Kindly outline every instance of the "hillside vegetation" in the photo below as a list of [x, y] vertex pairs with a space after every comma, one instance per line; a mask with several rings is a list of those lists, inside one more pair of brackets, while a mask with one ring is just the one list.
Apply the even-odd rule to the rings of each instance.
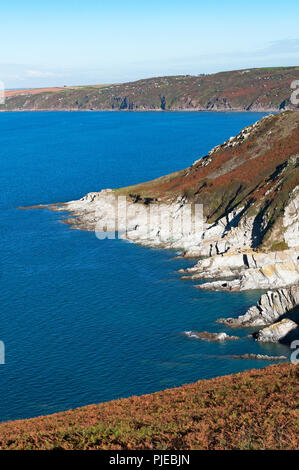
[[297, 365], [283, 364], [208, 380], [203, 380], [177, 388], [142, 396], [116, 400], [98, 405], [93, 405], [48, 416], [0, 424], [0, 449], [190, 449], [297, 449], [299, 444], [298, 387], [299, 371]]
[[299, 67], [276, 67], [223, 72], [215, 74], [194, 76], [170, 76], [145, 79], [128, 83], [103, 86], [69, 87], [58, 90], [48, 90], [37, 93], [28, 90], [7, 96], [5, 104], [0, 106], [0, 110], [122, 110], [133, 110], [137, 111], [152, 110], [263, 110], [295, 109], [290, 101], [292, 81], [299, 78]]
[[284, 237], [283, 218], [285, 207], [295, 195], [294, 190], [299, 184], [299, 111], [287, 111], [276, 115], [269, 116], [241, 131], [239, 135], [216, 147], [206, 156], [194, 162], [192, 166], [149, 182], [117, 190], [119, 193], [129, 195], [133, 200], [148, 203], [158, 200], [173, 201], [178, 197], [184, 197], [188, 200], [203, 205], [205, 215], [209, 223], [214, 223], [226, 216], [235, 209], [241, 209], [241, 216], [254, 216], [256, 229], [253, 234], [253, 248], [264, 246], [268, 248], [275, 243], [277, 247], [285, 248]]

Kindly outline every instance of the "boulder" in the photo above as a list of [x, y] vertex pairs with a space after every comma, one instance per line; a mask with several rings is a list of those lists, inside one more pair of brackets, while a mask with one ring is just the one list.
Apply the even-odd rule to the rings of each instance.
[[206, 340], [211, 341], [219, 342], [231, 340], [239, 340], [240, 338], [236, 336], [231, 336], [226, 334], [225, 332], [215, 333], [206, 332], [206, 331], [202, 332], [186, 331], [185, 333], [188, 337], [192, 337]]
[[221, 323], [226, 324], [232, 327], [245, 326], [249, 327], [254, 326], [270, 325], [280, 319], [285, 314], [293, 310], [299, 303], [299, 285], [288, 288], [279, 289], [276, 291], [269, 291], [262, 295], [256, 306], [252, 306], [245, 314], [235, 318], [219, 319], [218, 322]]
[[254, 335], [256, 341], [263, 342], [277, 343], [284, 339], [291, 331], [295, 330], [299, 326], [295, 322], [287, 318], [280, 321], [262, 329]]

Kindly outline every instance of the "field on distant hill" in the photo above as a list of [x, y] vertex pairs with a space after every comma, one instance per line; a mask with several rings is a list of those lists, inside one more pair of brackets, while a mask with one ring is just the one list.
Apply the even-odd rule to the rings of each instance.
[[270, 366], [259, 370], [252, 370], [236, 374], [198, 382], [152, 394], [113, 401], [43, 417], [0, 424], [0, 449], [185, 449], [299, 449], [298, 385], [299, 371], [298, 366], [287, 364]]
[[292, 109], [296, 107], [290, 101], [292, 81], [299, 79], [299, 67], [278, 67], [268, 68], [250, 69], [195, 76], [188, 75], [182, 76], [169, 76], [145, 79], [123, 84], [85, 86], [81, 87], [66, 87], [55, 89], [25, 90], [12, 93], [6, 93], [6, 103], [0, 106], [0, 110], [126, 110], [137, 111], [160, 110], [224, 110], [275, 111], [282, 109]]
[[[4, 91], [5, 95], [5, 98], [21, 95], [28, 95], [44, 93], [54, 93], [67, 90], [77, 90], [81, 88], [81, 89], [86, 87], [74, 86], [66, 86], [62, 87], [54, 87], [40, 88], [22, 89], [6, 90]], [[108, 85], [93, 85], [93, 88], [98, 88], [105, 87]]]

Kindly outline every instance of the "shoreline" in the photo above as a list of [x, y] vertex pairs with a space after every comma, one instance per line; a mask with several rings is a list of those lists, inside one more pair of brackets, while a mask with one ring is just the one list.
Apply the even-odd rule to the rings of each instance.
[[[217, 323], [221, 323], [233, 330], [235, 328], [243, 329], [255, 328], [255, 332], [249, 335], [254, 341], [289, 344], [299, 336], [299, 326], [297, 316], [292, 313], [299, 305], [299, 267], [295, 265], [299, 252], [299, 247], [287, 250], [275, 252], [248, 249], [237, 251], [233, 253], [226, 253], [207, 256], [206, 252], [202, 258], [191, 245], [188, 250], [175, 257], [196, 259], [194, 267], [179, 270], [182, 281], [193, 280], [204, 281], [204, 283], [195, 285], [194, 288], [212, 291], [227, 291], [231, 293], [257, 290], [264, 291], [256, 306], [252, 305], [248, 311], [235, 318], [218, 318]], [[60, 212], [70, 215], [59, 219], [62, 223], [68, 225], [72, 230], [95, 231], [94, 211], [102, 210], [101, 206], [88, 212], [90, 197], [94, 198], [94, 193], [85, 196], [79, 201], [29, 207], [32, 209], [47, 209], [54, 212]], [[119, 239], [149, 248], [154, 248], [166, 250], [182, 250], [184, 245], [173, 246], [166, 242], [143, 240], [131, 236], [129, 231], [126, 235], [120, 235], [121, 231], [116, 233]], [[221, 342], [233, 339], [241, 339], [248, 336], [231, 337], [225, 333], [193, 332], [200, 338]], [[290, 267], [295, 269], [295, 277], [281, 282], [281, 276], [289, 276]], [[99, 197], [111, 197], [109, 190], [103, 190], [104, 195]], [[277, 276], [272, 280], [272, 269], [278, 270]], [[244, 278], [244, 287], [238, 280]], [[109, 212], [113, 209], [108, 201]], [[269, 310], [273, 309], [273, 315], [269, 315]], [[247, 351], [243, 353], [248, 355], [254, 357]], [[267, 269], [271, 273], [268, 279]], [[137, 216], [137, 226], [140, 221]], [[247, 260], [244, 265], [244, 256]], [[108, 210], [106, 206], [104, 212]]]
[[[262, 273], [264, 279], [269, 278], [272, 284], [272, 275], [276, 268], [287, 267], [286, 271], [291, 271], [290, 266], [290, 260], [293, 255], [293, 251], [297, 256], [298, 245], [292, 249], [273, 252], [249, 249], [249, 243], [252, 241], [251, 234], [254, 225], [251, 217], [246, 217], [245, 224], [239, 226], [238, 231], [234, 230], [236, 228], [233, 223], [228, 227], [228, 222], [236, 220], [240, 221], [240, 213], [243, 217], [244, 209], [233, 208], [232, 219], [227, 213], [225, 220], [220, 219], [213, 223], [207, 228], [206, 239], [207, 243], [199, 249], [199, 245], [192, 245], [194, 239], [188, 240], [185, 256], [191, 256], [199, 260], [192, 269], [191, 274], [200, 276], [208, 271], [214, 280], [220, 272], [221, 276], [234, 274], [240, 276], [244, 274], [245, 280], [248, 273], [252, 269], [253, 279], [258, 273]], [[244, 313], [243, 318], [238, 317], [239, 328], [244, 321], [249, 322], [246, 326], [253, 326], [250, 322], [253, 318], [256, 323], [258, 319], [257, 337], [252, 339], [264, 341], [277, 342], [294, 330], [294, 326], [289, 319], [289, 312], [294, 304], [290, 304], [297, 294], [292, 291], [288, 287], [279, 293], [279, 299], [274, 298], [268, 291], [266, 297], [260, 300], [257, 306], [251, 307], [248, 312]], [[100, 209], [102, 214], [109, 219], [109, 211], [113, 205], [111, 198], [113, 194], [113, 190], [102, 190], [104, 191], [93, 193], [89, 193], [78, 201], [71, 201], [67, 203], [61, 203], [46, 205], [34, 206], [30, 209], [37, 208], [48, 209], [60, 212], [69, 212], [73, 218], [66, 218], [60, 220], [68, 224], [74, 229], [94, 230], [97, 220], [95, 216], [96, 209]], [[250, 131], [242, 132], [238, 138], [232, 138], [221, 146], [223, 152], [234, 148], [238, 148], [238, 139], [242, 142], [240, 145], [244, 145], [244, 141], [251, 137], [251, 133], [260, 132], [259, 123], [248, 127]], [[204, 157], [190, 167], [184, 174], [185, 175], [192, 171], [193, 165], [198, 172], [202, 171], [207, 161], [209, 165], [213, 163], [213, 158], [217, 159], [219, 149], [215, 149], [210, 152], [208, 158]], [[250, 351], [244, 349], [244, 353], [233, 359], [257, 359], [273, 361], [275, 360], [282, 361], [282, 356], [278, 357], [257, 355], [250, 354]], [[198, 332], [198, 339], [210, 339], [217, 341], [236, 339], [220, 333]], [[272, 317], [270, 324], [265, 323], [266, 316], [268, 312], [269, 301], [275, 307], [277, 315], [273, 320], [277, 323], [272, 323]], [[174, 199], [170, 204], [174, 213], [176, 213], [178, 208], [184, 205], [184, 199]], [[142, 231], [140, 233], [134, 226], [137, 220], [133, 219], [133, 223], [131, 232], [132, 240], [137, 243]], [[33, 421], [29, 419], [21, 422], [17, 421], [11, 422], [11, 426], [30, 426]], [[287, 227], [291, 227], [297, 221], [292, 219], [292, 210], [286, 218]], [[293, 166], [297, 160], [291, 159], [286, 161], [292, 166], [285, 165], [283, 169], [293, 171]], [[64, 412], [55, 414], [54, 423], [57, 416], [61, 423], [69, 412]], [[130, 201], [130, 204], [141, 208], [144, 203], [135, 197], [135, 202]], [[291, 203], [296, 205], [297, 197], [295, 192], [294, 197], [289, 199], [287, 206], [288, 208]], [[294, 237], [291, 232], [286, 238], [288, 242], [292, 241]], [[250, 369], [247, 373], [257, 376], [256, 369]], [[168, 389], [165, 392], [176, 393], [178, 389]], [[295, 369], [295, 366], [286, 363], [286, 368]], [[143, 220], [141, 216], [138, 221], [142, 230]], [[279, 279], [284, 270], [279, 272], [275, 282]], [[285, 322], [285, 318], [281, 319], [286, 313], [289, 324]], [[236, 249], [236, 252], [229, 251], [234, 245]], [[149, 242], [145, 246], [158, 246]], [[277, 292], [277, 285], [274, 284], [273, 291]], [[219, 380], [229, 377], [225, 375], [219, 378]], [[279, 329], [278, 336], [276, 330], [279, 322]], [[115, 401], [111, 402], [106, 402], [108, 407], [110, 403], [115, 404]], [[200, 258], [200, 253], [204, 253], [204, 258]], [[174, 248], [169, 245], [162, 248]], [[286, 296], [290, 294], [290, 296], [285, 303]], [[263, 368], [259, 371], [264, 371], [268, 368]], [[212, 379], [213, 385], [217, 379]], [[275, 266], [271, 270], [268, 266]], [[136, 400], [133, 397], [127, 400]], [[145, 195], [140, 191], [141, 197]], [[232, 231], [228, 237], [229, 230], [233, 230]], [[162, 395], [163, 392], [155, 392]], [[236, 398], [233, 399], [234, 406]], [[37, 420], [42, 418], [32, 418]], [[213, 245], [211, 249], [211, 240]], [[273, 324], [276, 325], [273, 330]], [[153, 239], [157, 241], [157, 237]], [[208, 262], [208, 266], [204, 264]], [[264, 268], [268, 267], [268, 271]], [[223, 281], [226, 283], [231, 281]], [[298, 281], [294, 282], [298, 285]]]
[[[112, 221], [117, 232], [124, 233], [120, 238], [148, 247], [182, 250], [182, 257], [197, 257], [197, 263], [191, 268], [180, 270], [183, 279], [205, 281], [194, 287], [202, 289], [233, 292], [259, 289], [268, 291], [280, 289], [281, 296], [273, 302], [273, 307], [278, 309], [279, 314], [272, 323], [265, 322], [265, 335], [257, 333], [256, 340], [264, 341], [266, 337], [272, 342], [279, 342], [290, 336], [296, 325], [291, 317], [286, 323], [283, 315], [299, 304], [299, 187], [296, 183], [292, 191], [288, 190], [283, 216], [277, 222], [277, 230], [280, 234], [281, 240], [275, 235], [272, 244], [255, 246], [255, 241], [261, 237], [257, 230], [262, 230], [263, 221], [259, 219], [260, 206], [263, 192], [266, 208], [269, 204], [269, 193], [275, 198], [277, 185], [281, 185], [286, 172], [296, 176], [299, 157], [292, 155], [283, 161], [279, 151], [277, 164], [272, 167], [273, 153], [269, 152], [270, 174], [264, 178], [256, 189], [255, 178], [253, 183], [257, 196], [257, 202], [243, 200], [238, 207], [230, 207], [214, 221], [205, 219], [202, 205], [202, 212], [195, 212], [189, 222], [185, 218], [191, 202], [184, 192], [161, 196], [149, 193], [148, 185], [152, 193], [154, 184], [162, 186], [164, 177], [168, 186], [172, 177], [177, 192], [178, 183], [185, 185], [189, 174], [193, 185], [196, 174], [211, 175], [216, 179], [225, 172], [229, 174], [240, 166], [249, 164], [247, 158], [252, 159], [252, 142], [248, 158], [243, 148], [256, 137], [257, 156], [255, 160], [262, 156], [261, 147], [264, 143], [264, 134], [270, 135], [284, 126], [295, 130], [299, 120], [299, 113], [286, 113], [268, 116], [245, 128], [236, 136], [215, 147], [205, 156], [194, 162], [189, 168], [144, 184], [118, 190], [107, 189], [99, 192], [89, 193], [79, 200], [57, 205], [48, 205], [49, 210], [68, 212], [70, 216], [63, 219], [63, 223], [69, 224], [72, 228], [99, 231], [108, 231]], [[222, 155], [231, 154], [236, 147], [238, 154], [226, 163], [226, 171]], [[118, 202], [119, 195], [125, 199], [125, 206], [120, 206]], [[171, 230], [163, 225], [164, 220], [171, 221]], [[162, 206], [168, 212], [157, 214]], [[273, 145], [273, 138], [270, 137], [268, 146]], [[200, 190], [204, 185], [200, 176]], [[266, 297], [263, 301], [266, 305], [270, 298]], [[267, 314], [267, 306], [260, 319]], [[155, 212], [156, 216], [151, 218], [151, 210]], [[231, 197], [233, 201], [236, 197], [234, 192]], [[298, 294], [294, 291], [292, 285], [298, 290]]]
[[[238, 135], [215, 147], [205, 156], [195, 161], [189, 168], [141, 185], [116, 190], [108, 189], [87, 194], [77, 201], [39, 206], [33, 208], [46, 208], [56, 212], [65, 212], [71, 215], [63, 218], [62, 222], [74, 229], [93, 231], [102, 233], [111, 231], [111, 225], [120, 235], [118, 237], [146, 247], [181, 250], [181, 257], [198, 259], [193, 268], [181, 269], [183, 280], [197, 280], [201, 283], [194, 286], [199, 289], [234, 292], [239, 291], [261, 290], [268, 291], [266, 296], [262, 296], [257, 306], [253, 306], [244, 315], [235, 320], [241, 326], [258, 326], [258, 330], [251, 337], [257, 341], [282, 342], [286, 341], [290, 342], [299, 329], [299, 322], [290, 314], [287, 319], [284, 315], [299, 305], [299, 241], [298, 237], [299, 217], [299, 186], [295, 186], [286, 201], [283, 218], [278, 219], [277, 229], [283, 237], [279, 244], [276, 234], [274, 244], [267, 246], [255, 246], [254, 241], [258, 236], [256, 224], [263, 225], [258, 215], [260, 209], [262, 190], [265, 195], [265, 205], [269, 205], [268, 194], [276, 195], [275, 189], [287, 172], [293, 175], [298, 165], [298, 157], [292, 155], [280, 165], [272, 167], [273, 155], [270, 151], [270, 176], [263, 177], [257, 189], [255, 179], [253, 183], [257, 193], [256, 210], [252, 208], [253, 202], [242, 201], [240, 206], [230, 208], [214, 221], [204, 220], [203, 207], [201, 212], [195, 212], [189, 222], [185, 219], [190, 201], [186, 195], [176, 194], [160, 196], [148, 193], [147, 184], [152, 189], [154, 184], [162, 185], [165, 178], [168, 186], [172, 176], [178, 188], [177, 177], [185, 185], [188, 174], [194, 182], [194, 175], [212, 171], [213, 179], [217, 178], [225, 172], [222, 155], [236, 147], [241, 154], [233, 157], [233, 162], [226, 163], [228, 175], [241, 165], [246, 165], [248, 161], [242, 150], [257, 135], [257, 159], [261, 153], [261, 145], [264, 145], [264, 131], [270, 136], [276, 128], [281, 129], [282, 124], [293, 131], [299, 119], [299, 113], [285, 113], [266, 117], [243, 129]], [[208, 332], [211, 338], [221, 341], [229, 340], [230, 336], [224, 333], [219, 335]], [[270, 302], [278, 314], [269, 322], [267, 316]], [[171, 231], [165, 227], [164, 220], [171, 221]], [[272, 291], [279, 292], [278, 298], [273, 299], [270, 295]], [[125, 206], [119, 205], [118, 196], [122, 196]], [[232, 326], [235, 319], [229, 319], [226, 324]], [[151, 220], [151, 209], [156, 214]], [[252, 159], [252, 143], [249, 156]], [[157, 214], [161, 207], [165, 211]], [[278, 157], [281, 163], [281, 152]], [[200, 338], [203, 332], [198, 332]], [[218, 319], [225, 323], [225, 319]]]
[[194, 108], [172, 109], [162, 110], [164, 109], [135, 109], [137, 110], [125, 109], [83, 109], [72, 108], [56, 109], [49, 108], [37, 109], [32, 108], [30, 109], [19, 109], [0, 109], [0, 112], [4, 113], [15, 112], [109, 112], [132, 113], [137, 113], [160, 112], [165, 113], [188, 112], [201, 112], [216, 113], [220, 112], [235, 113], [280, 113], [286, 111], [293, 111], [292, 108], [279, 109], [275, 108], [251, 109], [239, 108], [229, 109], [225, 108], [219, 109]]
[[92, 85], [65, 85], [61, 87], [46, 87], [35, 89], [20, 89], [16, 91], [7, 92], [7, 99], [1, 107], [3, 111], [84, 111], [106, 111], [159, 112], [164, 111], [173, 112], [177, 111], [188, 112], [195, 111], [266, 112], [278, 112], [284, 110], [298, 110], [298, 105], [291, 102], [292, 83], [298, 79], [298, 66], [288, 67], [262, 67], [225, 71], [215, 73], [194, 75], [184, 74], [142, 78], [128, 82]]

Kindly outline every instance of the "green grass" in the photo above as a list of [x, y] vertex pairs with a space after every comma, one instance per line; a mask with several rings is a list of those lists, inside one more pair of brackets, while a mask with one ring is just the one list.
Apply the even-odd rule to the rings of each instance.
[[271, 246], [272, 251], [283, 251], [288, 249], [289, 248], [287, 243], [283, 241], [281, 242], [277, 242], [272, 244], [272, 248]]

